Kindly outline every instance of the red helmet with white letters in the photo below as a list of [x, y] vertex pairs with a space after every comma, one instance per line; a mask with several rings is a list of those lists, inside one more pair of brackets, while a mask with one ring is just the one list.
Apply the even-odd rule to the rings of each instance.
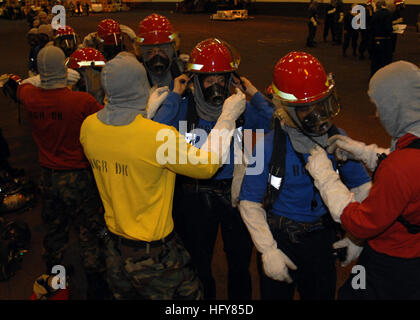
[[273, 102], [280, 107], [279, 111], [288, 125], [298, 127], [306, 133], [312, 136], [318, 136], [326, 133], [332, 125], [332, 118], [336, 116], [340, 110], [340, 106], [335, 89], [335, 82], [332, 74], [327, 75], [321, 63], [313, 56], [305, 52], [291, 52], [278, 61], [274, 68], [273, 80], [271, 85], [273, 92]]

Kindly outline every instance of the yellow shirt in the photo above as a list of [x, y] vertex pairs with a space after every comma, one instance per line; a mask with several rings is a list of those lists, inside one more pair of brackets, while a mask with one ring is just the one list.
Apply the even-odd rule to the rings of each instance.
[[215, 160], [218, 155], [201, 151], [185, 142], [185, 138], [174, 128], [146, 119], [139, 114], [130, 125], [120, 126], [107, 125], [98, 120], [96, 113], [84, 119], [81, 129], [80, 142], [92, 167], [98, 189], [105, 209], [105, 221], [110, 231], [125, 238], [136, 240], [151, 241], [162, 239], [168, 235], [173, 229], [172, 208], [176, 173], [196, 178], [208, 179], [215, 174], [219, 167]]

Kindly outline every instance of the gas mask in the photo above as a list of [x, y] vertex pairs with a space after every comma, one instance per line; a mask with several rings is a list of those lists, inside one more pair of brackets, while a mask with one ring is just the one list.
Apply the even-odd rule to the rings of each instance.
[[117, 45], [102, 45], [100, 49], [101, 52], [104, 56], [107, 61], [111, 60], [112, 59], [119, 53], [123, 50], [121, 44]]
[[36, 47], [39, 43], [38, 36], [35, 34], [28, 34], [27, 36], [27, 40], [30, 47]]
[[224, 85], [222, 85], [218, 82], [216, 82], [204, 89], [204, 81], [209, 75], [201, 75], [199, 79], [205, 101], [210, 104], [217, 107], [223, 105], [224, 101], [228, 98], [229, 94], [229, 90], [230, 84], [231, 74], [223, 74], [224, 78]]
[[157, 75], [160, 75], [164, 73], [169, 67], [170, 63], [170, 59], [166, 57], [164, 57], [158, 54], [156, 54], [149, 60], [145, 62], [146, 65], [149, 70], [153, 73]]
[[311, 136], [320, 136], [326, 133], [332, 127], [332, 119], [340, 112], [340, 104], [333, 89], [331, 93], [321, 100], [314, 103], [302, 104], [293, 106], [291, 105], [286, 105], [286, 111], [296, 124], [300, 128], [307, 134]]
[[90, 67], [88, 68], [83, 68], [77, 70], [81, 76], [78, 82], [74, 86], [74, 91], [80, 91], [87, 92], [93, 96], [97, 101], [99, 103], [103, 105], [104, 101], [105, 94], [101, 84], [101, 67]]
[[61, 36], [60, 38], [56, 39], [54, 45], [62, 49], [66, 57], [69, 57], [77, 48], [76, 40], [75, 40], [74, 36], [70, 35], [69, 36], [65, 35], [67, 36]]
[[40, 48], [43, 48], [50, 40], [49, 36], [45, 34], [38, 34], [38, 37]]

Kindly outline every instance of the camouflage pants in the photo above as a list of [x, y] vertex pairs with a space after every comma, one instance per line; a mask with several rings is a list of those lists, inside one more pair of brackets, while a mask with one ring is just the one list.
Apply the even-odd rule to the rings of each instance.
[[71, 227], [75, 226], [79, 239], [79, 246], [82, 263], [87, 274], [101, 272], [105, 272], [105, 264], [104, 249], [98, 236], [98, 231], [104, 230], [105, 224], [101, 202], [91, 170], [89, 169], [66, 171], [58, 171], [42, 168], [40, 185], [42, 190], [43, 200], [42, 217], [44, 222], [47, 226], [47, 233], [44, 239], [44, 250], [43, 257], [45, 260], [47, 268], [47, 272], [51, 272], [52, 266], [62, 263], [63, 255], [69, 240], [69, 232]]
[[153, 247], [148, 249], [139, 247], [130, 247], [120, 243], [117, 237], [112, 236], [106, 245], [107, 269], [107, 280], [115, 299], [128, 299], [132, 300], [136, 299], [163, 300], [201, 300], [203, 296], [201, 283], [198, 278], [197, 273], [192, 268], [190, 262], [190, 256], [176, 236], [167, 242], [157, 247]]

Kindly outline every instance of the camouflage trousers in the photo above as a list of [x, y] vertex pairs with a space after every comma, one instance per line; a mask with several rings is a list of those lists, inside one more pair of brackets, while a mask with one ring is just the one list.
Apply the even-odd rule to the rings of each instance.
[[47, 272], [51, 272], [52, 266], [62, 263], [64, 253], [69, 241], [69, 233], [72, 226], [75, 227], [79, 240], [79, 249], [83, 266], [85, 270], [86, 274], [102, 272], [105, 272], [105, 264], [104, 247], [97, 233], [104, 229], [105, 225], [103, 210], [102, 205], [92, 172], [88, 169], [65, 171], [61, 171], [42, 168], [40, 184], [43, 198], [42, 218], [47, 227], [47, 233], [43, 240], [44, 250], [43, 257], [46, 263]]
[[108, 285], [113, 293], [115, 299], [122, 300], [126, 299], [133, 300], [137, 299], [160, 300], [201, 300], [203, 297], [202, 285], [195, 270], [191, 266], [191, 259], [188, 253], [183, 246], [177, 236], [158, 246], [146, 248], [129, 246], [120, 243], [121, 241], [119, 237], [112, 235], [107, 242], [106, 246], [107, 276]]

